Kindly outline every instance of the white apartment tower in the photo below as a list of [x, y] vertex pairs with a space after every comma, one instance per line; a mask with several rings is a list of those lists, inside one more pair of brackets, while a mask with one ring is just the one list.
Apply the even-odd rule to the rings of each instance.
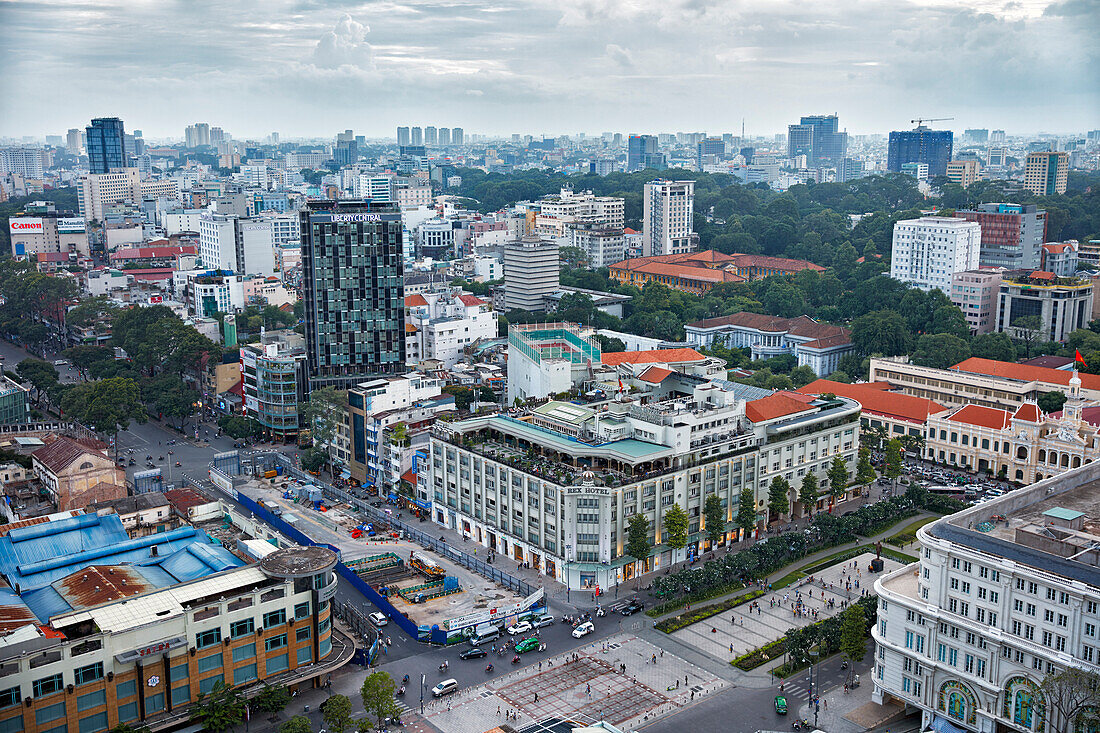
[[555, 292], [559, 287], [559, 261], [558, 244], [553, 241], [544, 241], [535, 236], [529, 236], [504, 244], [505, 310], [519, 309], [533, 311], [545, 311], [543, 296]]
[[893, 235], [890, 276], [895, 279], [919, 287], [924, 290], [939, 289], [950, 296], [953, 273], [977, 269], [979, 262], [981, 235], [980, 224], [960, 218], [926, 216], [918, 219], [900, 221], [895, 224]]
[[239, 275], [250, 274], [267, 276], [275, 274], [274, 239], [274, 229], [271, 220], [255, 220], [210, 213], [205, 213], [199, 221], [199, 253], [205, 268], [227, 270]]
[[693, 228], [694, 181], [655, 180], [644, 185], [643, 204], [643, 256], [652, 256], [687, 253], [693, 251], [695, 244]]

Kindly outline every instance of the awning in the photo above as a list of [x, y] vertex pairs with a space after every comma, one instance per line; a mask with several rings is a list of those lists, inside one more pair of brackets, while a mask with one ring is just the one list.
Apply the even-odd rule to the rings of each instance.
[[341, 471], [340, 476], [343, 479], [347, 479], [351, 477], [351, 475], [350, 470], [345, 468]]
[[421, 508], [430, 510], [432, 507], [432, 501], [425, 501], [417, 499], [415, 502], [416, 505]]
[[390, 500], [395, 500], [395, 501], [399, 498], [397, 494], [392, 492], [388, 494], [387, 498]]
[[937, 733], [969, 733], [968, 731], [937, 715], [933, 719], [929, 725], [928, 730]]

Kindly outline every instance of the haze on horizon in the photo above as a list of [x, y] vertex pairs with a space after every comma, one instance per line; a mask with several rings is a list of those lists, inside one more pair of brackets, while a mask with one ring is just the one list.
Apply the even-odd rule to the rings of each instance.
[[460, 126], [473, 133], [507, 134], [698, 131], [739, 133], [743, 117], [749, 135], [779, 133], [803, 114], [839, 113], [841, 126], [854, 135], [910, 128], [915, 117], [954, 117], [939, 128], [1003, 128], [1010, 134], [1083, 132], [1100, 126], [1100, 0], [1023, 0], [1014, 2], [939, 0], [839, 0], [827, 4], [779, 0], [347, 0], [214, 0], [187, 2], [81, 0], [36, 3], [0, 0], [1, 136], [60, 134], [97, 116], [119, 116], [150, 139], [182, 136], [184, 125], [198, 120], [220, 126], [240, 139], [278, 131], [284, 137], [329, 137], [348, 127], [369, 137], [393, 137], [396, 125]]

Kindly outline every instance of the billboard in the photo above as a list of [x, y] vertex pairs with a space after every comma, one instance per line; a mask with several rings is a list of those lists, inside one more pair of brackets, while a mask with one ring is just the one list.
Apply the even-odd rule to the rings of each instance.
[[13, 217], [9, 219], [9, 231], [13, 234], [39, 234], [43, 233], [43, 222], [42, 218], [36, 217]]
[[83, 233], [87, 230], [85, 220], [81, 217], [60, 217], [56, 220], [58, 232], [63, 233]]

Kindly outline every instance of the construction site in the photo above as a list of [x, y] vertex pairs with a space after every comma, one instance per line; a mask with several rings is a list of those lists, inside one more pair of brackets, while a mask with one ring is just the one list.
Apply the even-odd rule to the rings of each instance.
[[[342, 562], [393, 604], [395, 608], [419, 626], [445, 628], [447, 621], [496, 608], [516, 606], [524, 597], [484, 577], [403, 537], [383, 520], [369, 520], [345, 504], [331, 504], [321, 498], [320, 491], [281, 476], [274, 478], [250, 478], [236, 488], [314, 540], [340, 548]], [[384, 511], [398, 517], [403, 513], [393, 507]], [[364, 613], [373, 612], [374, 608], [364, 608]]]

